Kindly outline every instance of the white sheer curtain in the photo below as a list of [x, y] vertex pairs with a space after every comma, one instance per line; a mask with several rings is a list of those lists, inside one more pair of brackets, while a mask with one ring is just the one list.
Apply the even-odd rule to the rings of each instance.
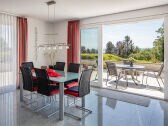
[[0, 93], [8, 92], [10, 90], [16, 89], [16, 88], [17, 66], [17, 32], [16, 25], [17, 27], [16, 20], [17, 20], [15, 16], [8, 15], [6, 14], [1, 14], [0, 12]]

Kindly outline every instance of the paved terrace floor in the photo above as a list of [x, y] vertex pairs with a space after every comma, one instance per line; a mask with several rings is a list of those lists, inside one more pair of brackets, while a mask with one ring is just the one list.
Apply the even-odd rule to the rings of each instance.
[[[164, 99], [164, 95], [163, 90], [164, 86], [161, 81], [162, 80], [159, 80], [161, 87], [161, 89], [159, 86], [156, 79], [154, 78], [148, 78], [148, 82], [146, 85], [145, 81], [146, 83], [146, 78], [144, 78], [144, 82], [142, 85], [142, 74], [141, 72], [139, 76], [137, 76], [137, 78], [139, 81], [138, 85], [135, 85], [133, 81], [131, 80], [131, 76], [128, 75], [128, 86], [127, 88], [126, 80], [122, 79], [120, 80], [118, 84], [117, 89], [116, 88], [115, 77], [111, 78], [111, 76], [107, 84], [106, 83], [107, 77], [107, 73], [105, 70], [103, 73], [103, 78], [102, 87], [104, 88], [120, 91], [132, 93], [137, 94], [141, 94], [139, 95], [154, 97], [152, 98]], [[98, 81], [96, 79], [95, 81], [95, 76], [97, 72], [98, 71], [94, 71], [92, 75], [92, 80], [91, 84], [94, 86], [97, 86]], [[163, 80], [164, 82], [164, 79]]]

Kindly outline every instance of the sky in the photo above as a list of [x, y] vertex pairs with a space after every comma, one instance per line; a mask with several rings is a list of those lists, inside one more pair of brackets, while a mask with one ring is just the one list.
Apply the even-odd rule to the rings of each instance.
[[93, 49], [98, 49], [98, 29], [96, 28], [92, 28], [88, 29], [82, 29], [81, 32], [81, 46], [85, 46], [85, 47], [90, 49], [95, 48]]
[[[137, 46], [141, 48], [151, 48], [153, 47], [153, 43], [157, 36], [156, 30], [161, 27], [163, 23], [163, 19], [159, 19], [155, 20], [143, 21], [138, 22], [117, 24], [111, 25], [104, 25], [103, 28], [103, 50], [105, 50], [106, 44], [109, 40], [110, 41], [115, 45], [117, 41], [122, 41], [126, 35], [130, 36], [130, 37], [133, 42], [135, 46]], [[98, 46], [98, 32], [96, 28], [91, 28], [93, 29], [85, 29], [81, 30], [81, 45], [91, 49], [92, 48], [97, 48]]]

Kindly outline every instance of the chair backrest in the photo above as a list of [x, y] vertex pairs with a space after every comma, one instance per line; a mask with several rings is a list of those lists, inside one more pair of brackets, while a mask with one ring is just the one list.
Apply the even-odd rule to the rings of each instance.
[[164, 64], [165, 63], [161, 64], [161, 66], [158, 72], [158, 76], [161, 76], [162, 72], [164, 68]]
[[77, 73], [79, 72], [80, 64], [74, 63], [70, 63], [68, 67], [68, 72], [72, 72]]
[[90, 93], [90, 81], [91, 75], [93, 70], [91, 69], [86, 69], [88, 70], [83, 70], [81, 76], [80, 75], [79, 86], [79, 97], [82, 97]]
[[107, 70], [109, 71], [107, 71], [109, 75], [119, 76], [118, 75], [116, 65], [115, 63], [108, 61], [110, 62], [106, 62]]
[[124, 65], [130, 65], [130, 60], [126, 59], [124, 59], [123, 62]]
[[34, 68], [34, 66], [33, 62], [24, 62], [20, 65], [23, 67], [28, 67], [30, 70]]
[[56, 65], [54, 65], [54, 69], [57, 70], [64, 71], [65, 66], [65, 62], [56, 62]]
[[22, 74], [23, 82], [23, 89], [26, 90], [31, 91], [32, 93], [33, 89], [33, 83], [32, 74], [31, 70], [27, 67], [25, 67], [21, 66], [20, 69]]
[[41, 69], [47, 69], [47, 66], [41, 66]]
[[36, 77], [38, 81], [38, 88], [37, 92], [43, 95], [49, 96], [50, 94], [50, 89], [49, 85], [50, 83], [48, 74], [46, 70], [44, 69], [39, 69], [35, 68]]

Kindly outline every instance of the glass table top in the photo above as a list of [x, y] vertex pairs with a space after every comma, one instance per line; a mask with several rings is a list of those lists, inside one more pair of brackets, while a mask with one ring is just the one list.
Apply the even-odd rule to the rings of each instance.
[[68, 72], [61, 71], [55, 70], [57, 72], [61, 74], [63, 76], [55, 77], [49, 77], [51, 81], [58, 82], [58, 83], [62, 83], [76, 79], [78, 79], [79, 75], [78, 73]]
[[[63, 76], [55, 77], [49, 77], [50, 80], [55, 82], [62, 83], [76, 79], [78, 79], [79, 75], [79, 73], [67, 72], [56, 70], [55, 69], [56, 72], [61, 74]], [[36, 76], [35, 73], [36, 72], [33, 72], [33, 76]]]

